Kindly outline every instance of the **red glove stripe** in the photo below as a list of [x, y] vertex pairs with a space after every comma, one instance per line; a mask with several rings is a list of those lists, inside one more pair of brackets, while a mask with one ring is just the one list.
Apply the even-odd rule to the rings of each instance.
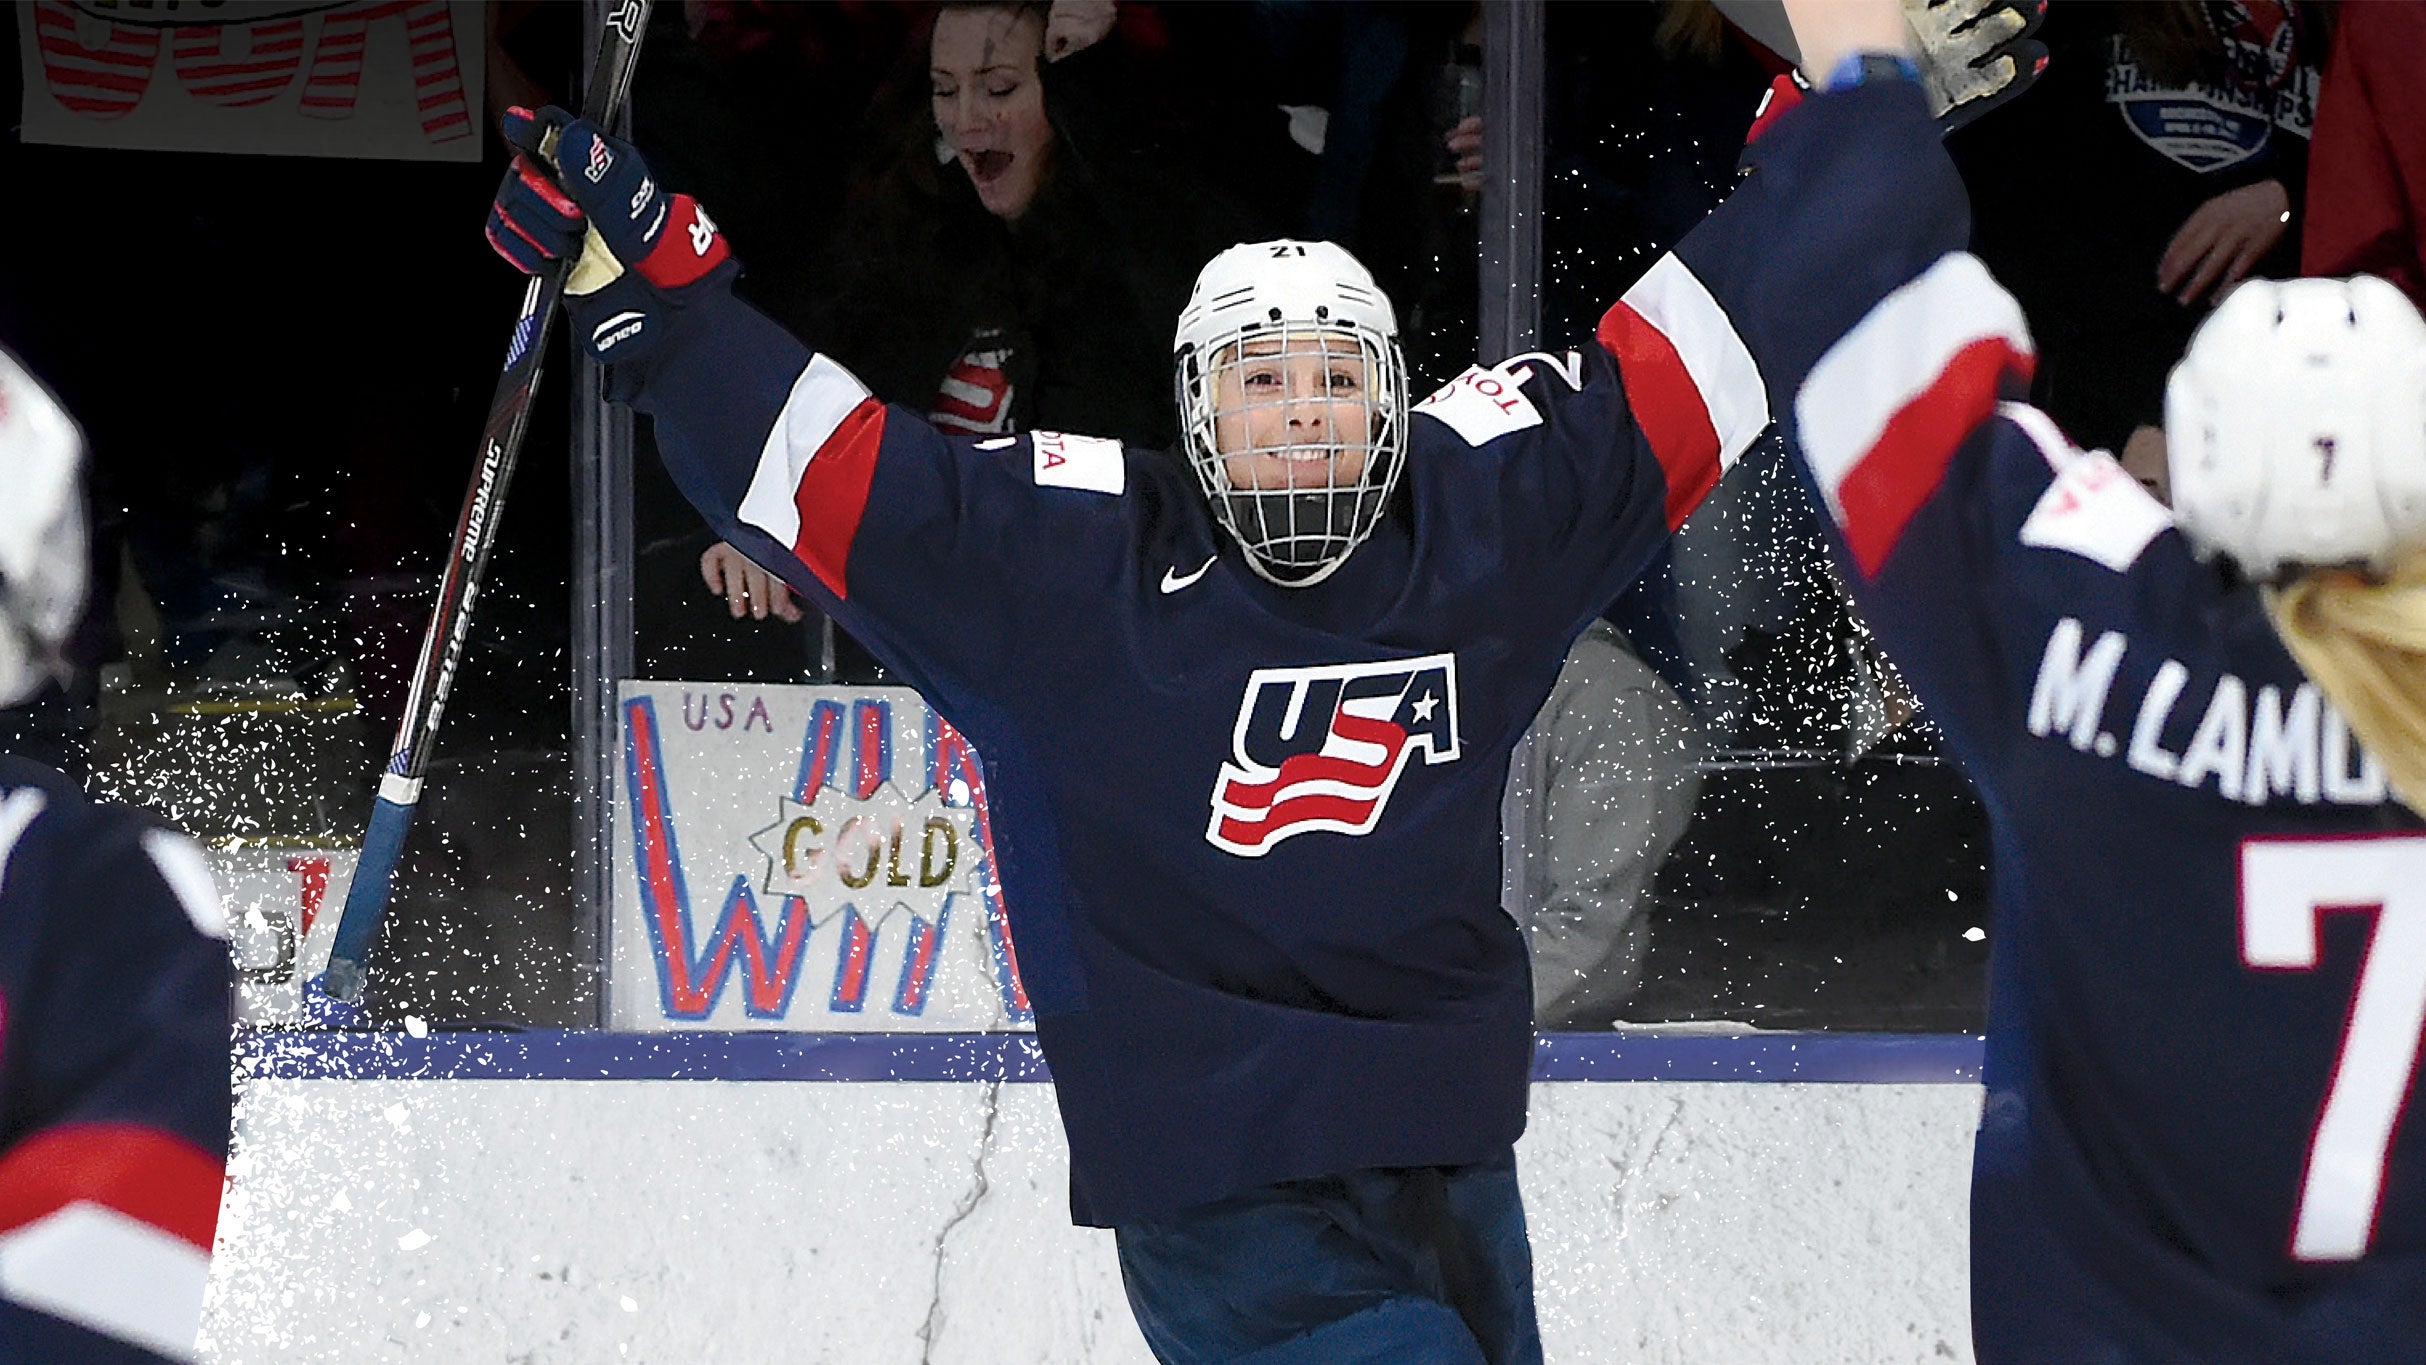
[[501, 120], [501, 131], [506, 142], [520, 152], [532, 151], [540, 141], [534, 134], [539, 120], [537, 112], [526, 106], [510, 106]]
[[[501, 212], [497, 216], [497, 221], [502, 223], [544, 259], [555, 259], [556, 253], [543, 244], [509, 216]], [[504, 246], [500, 242], [497, 249], [504, 250]]]
[[518, 154], [514, 160], [514, 169], [523, 182], [566, 218], [575, 222], [581, 221], [585, 216], [581, 207], [547, 176], [541, 172], [525, 157]]
[[714, 224], [700, 211], [691, 196], [677, 194], [670, 199], [668, 217], [653, 247], [634, 267], [654, 286], [664, 289], [678, 288], [696, 282], [730, 258], [729, 246]]

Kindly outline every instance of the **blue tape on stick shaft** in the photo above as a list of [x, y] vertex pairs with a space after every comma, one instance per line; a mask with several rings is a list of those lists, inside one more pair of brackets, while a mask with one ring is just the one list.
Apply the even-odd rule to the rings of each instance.
[[342, 1001], [359, 1001], [363, 980], [362, 963], [388, 903], [392, 880], [412, 818], [413, 806], [383, 795], [377, 798], [333, 942], [325, 983], [328, 994]]

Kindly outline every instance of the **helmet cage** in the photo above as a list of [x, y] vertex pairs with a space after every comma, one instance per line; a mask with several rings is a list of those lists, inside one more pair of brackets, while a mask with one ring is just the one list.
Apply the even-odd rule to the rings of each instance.
[[[1312, 320], [1286, 318], [1280, 310], [1180, 349], [1175, 368], [1184, 447], [1217, 520], [1241, 545], [1254, 572], [1281, 586], [1307, 587], [1330, 576], [1377, 526], [1404, 463], [1408, 422], [1405, 366], [1394, 337], [1361, 320], [1335, 318], [1319, 305]], [[1246, 482], [1234, 481], [1230, 462], [1243, 458], [1254, 462]], [[1299, 392], [1311, 371], [1319, 372], [1323, 393]]]

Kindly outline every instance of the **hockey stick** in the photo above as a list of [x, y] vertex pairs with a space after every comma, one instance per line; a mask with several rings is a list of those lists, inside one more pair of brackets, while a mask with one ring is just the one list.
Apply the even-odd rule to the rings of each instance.
[[[390, 759], [386, 766], [320, 986], [329, 998], [350, 1005], [361, 1000], [366, 951], [389, 902], [392, 879], [423, 785], [423, 777], [468, 633], [479, 587], [493, 548], [505, 496], [527, 427], [529, 413], [569, 263], [559, 260], [530, 279], [483, 432], [480, 458], [466, 496]], [[582, 117], [602, 126], [610, 124], [624, 104], [651, 8], [651, 0], [622, 0], [606, 16], [584, 94]]]

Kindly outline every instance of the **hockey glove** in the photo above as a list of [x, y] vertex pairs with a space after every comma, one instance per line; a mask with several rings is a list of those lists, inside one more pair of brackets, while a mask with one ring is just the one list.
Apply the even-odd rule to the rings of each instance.
[[680, 306], [706, 290], [718, 287], [739, 270], [724, 237], [689, 195], [667, 193], [660, 187], [634, 147], [553, 106], [537, 111], [514, 107], [502, 119], [503, 136], [517, 151], [492, 208], [486, 231], [492, 247], [524, 273], [536, 273], [551, 259], [574, 259], [566, 284], [565, 307], [587, 349], [600, 359], [626, 365], [642, 359]]
[[1923, 83], [1940, 126], [1950, 132], [2019, 95], [2035, 80], [2047, 61], [2047, 48], [2030, 37], [2044, 17], [2045, 0], [1901, 0], [1906, 20], [1918, 42]]

